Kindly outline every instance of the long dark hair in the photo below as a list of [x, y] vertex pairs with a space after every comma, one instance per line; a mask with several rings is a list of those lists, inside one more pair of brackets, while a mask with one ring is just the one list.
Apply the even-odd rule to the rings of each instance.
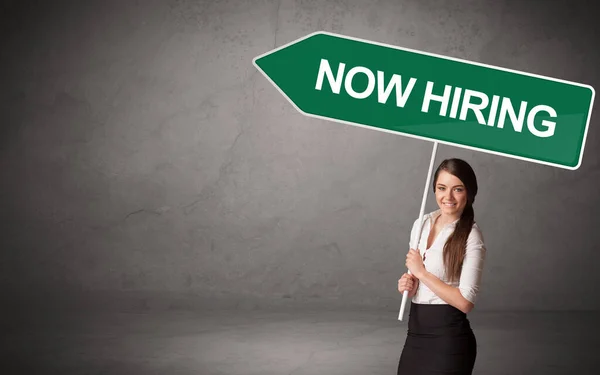
[[434, 194], [439, 174], [442, 170], [455, 176], [462, 181], [465, 187], [467, 195], [467, 202], [453, 233], [449, 237], [444, 247], [443, 256], [446, 270], [446, 274], [451, 282], [456, 281], [460, 278], [462, 266], [466, 250], [466, 244], [473, 225], [475, 221], [473, 206], [478, 189], [477, 179], [473, 170], [469, 164], [463, 160], [454, 158], [442, 161], [435, 173], [433, 181], [433, 188]]

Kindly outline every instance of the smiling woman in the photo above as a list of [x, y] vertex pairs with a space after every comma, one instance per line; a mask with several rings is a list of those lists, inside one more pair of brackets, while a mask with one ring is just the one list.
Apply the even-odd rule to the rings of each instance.
[[424, 375], [429, 374], [458, 374], [471, 375], [477, 352], [477, 342], [466, 315], [474, 308], [480, 284], [486, 250], [482, 234], [474, 219], [473, 205], [478, 189], [476, 177], [468, 163], [459, 159], [443, 160], [435, 173], [432, 186], [439, 209], [424, 216], [423, 233], [417, 234], [418, 220], [414, 223], [411, 235], [411, 243], [419, 235], [418, 250], [410, 249], [405, 263], [411, 274], [405, 273], [398, 283], [398, 290], [402, 293], [407, 289], [412, 300], [409, 316], [408, 333], [398, 367], [398, 374]]

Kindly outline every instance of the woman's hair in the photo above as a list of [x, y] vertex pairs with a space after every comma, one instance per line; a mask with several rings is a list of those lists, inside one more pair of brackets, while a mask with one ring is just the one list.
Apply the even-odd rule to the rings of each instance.
[[474, 211], [472, 206], [474, 202], [478, 189], [475, 173], [469, 164], [463, 160], [454, 158], [445, 160], [440, 164], [435, 173], [433, 181], [433, 188], [434, 194], [439, 173], [443, 170], [455, 176], [461, 180], [465, 187], [467, 195], [467, 200], [466, 205], [458, 222], [453, 233], [449, 237], [444, 247], [443, 256], [446, 270], [446, 274], [451, 282], [456, 281], [460, 278], [462, 266], [466, 250], [466, 244], [474, 222]]

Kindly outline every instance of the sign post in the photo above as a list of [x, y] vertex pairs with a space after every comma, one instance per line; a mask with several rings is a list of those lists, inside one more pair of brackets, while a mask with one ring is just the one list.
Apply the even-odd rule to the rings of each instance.
[[[595, 92], [591, 86], [385, 44], [326, 32], [315, 32], [254, 58], [252, 63], [290, 102], [298, 111], [307, 116], [435, 142], [421, 208], [420, 223], [423, 215], [427, 191], [438, 143], [575, 171], [581, 165]], [[399, 320], [402, 320], [407, 293], [404, 293]]]

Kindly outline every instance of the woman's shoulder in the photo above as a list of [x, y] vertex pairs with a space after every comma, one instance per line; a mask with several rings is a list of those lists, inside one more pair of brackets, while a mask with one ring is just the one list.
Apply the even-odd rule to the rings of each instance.
[[474, 242], [483, 244], [485, 242], [484, 239], [483, 232], [481, 228], [477, 223], [478, 222], [473, 222], [473, 224], [470, 232], [468, 237], [468, 241], [470, 242]]
[[[439, 210], [434, 210], [434, 211], [426, 213], [423, 215], [422, 220], [423, 224], [425, 224], [427, 220], [433, 217], [438, 211]], [[413, 231], [417, 229], [418, 227], [420, 222], [420, 218], [418, 217], [416, 218], [415, 218], [412, 225], [412, 229]]]

